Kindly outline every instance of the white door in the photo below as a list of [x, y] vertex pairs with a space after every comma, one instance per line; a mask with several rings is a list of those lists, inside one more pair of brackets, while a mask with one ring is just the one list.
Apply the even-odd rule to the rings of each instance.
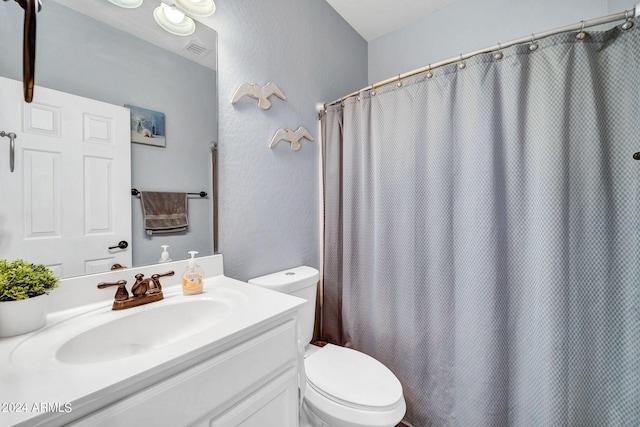
[[0, 138], [0, 258], [14, 259], [19, 257], [31, 262], [44, 264], [54, 270], [59, 278], [106, 271], [115, 263], [130, 267], [132, 259], [130, 246], [125, 249], [107, 249], [122, 241], [131, 242], [130, 113], [126, 108], [36, 86], [32, 103], [24, 103], [21, 82], [0, 77], [0, 131], [15, 133], [15, 171], [10, 173], [9, 158], [9, 138]]

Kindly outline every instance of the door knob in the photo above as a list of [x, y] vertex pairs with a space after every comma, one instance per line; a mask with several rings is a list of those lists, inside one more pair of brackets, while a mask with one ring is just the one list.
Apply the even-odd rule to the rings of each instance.
[[107, 249], [115, 249], [117, 248], [122, 249], [126, 249], [128, 246], [128, 242], [126, 241], [121, 241], [115, 246], [111, 246]]

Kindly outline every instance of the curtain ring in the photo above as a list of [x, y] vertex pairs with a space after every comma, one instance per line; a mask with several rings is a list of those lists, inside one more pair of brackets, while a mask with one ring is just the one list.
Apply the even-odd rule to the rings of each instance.
[[585, 24], [584, 20], [581, 21], [582, 25], [580, 31], [577, 33], [576, 38], [581, 41], [582, 41], [586, 38], [587, 34], [584, 32], [584, 28]]
[[539, 48], [538, 43], [535, 42], [535, 37], [533, 33], [531, 35], [531, 42], [528, 48], [530, 51], [534, 51]]
[[370, 94], [372, 97], [376, 95], [375, 85], [373, 83], [371, 86], [371, 90]]
[[431, 70], [431, 64], [429, 64], [428, 71], [426, 75], [427, 80], [428, 79], [431, 79], [433, 76], [433, 74]]
[[620, 27], [621, 29], [626, 31], [634, 27], [634, 23], [630, 21], [630, 18], [629, 13], [631, 12], [630, 10], [626, 10], [625, 13], [625, 20], [626, 20]]
[[458, 64], [458, 68], [462, 70], [463, 69], [466, 67], [466, 63], [463, 61], [463, 57], [461, 53], [460, 56], [460, 63]]
[[502, 52], [501, 53], [502, 47], [501, 49], [501, 44], [502, 43], [498, 42], [498, 51], [494, 53], [493, 57], [495, 61], [496, 60], [501, 60], [503, 57], [504, 56]]
[[401, 78], [401, 74], [398, 74], [398, 78], [397, 87], [399, 88], [403, 86], [402, 80]]

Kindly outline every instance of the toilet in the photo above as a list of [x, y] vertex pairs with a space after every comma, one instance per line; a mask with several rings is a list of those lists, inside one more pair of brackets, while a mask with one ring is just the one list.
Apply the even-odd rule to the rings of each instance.
[[374, 358], [355, 350], [330, 344], [320, 347], [311, 344], [314, 325], [316, 296], [319, 273], [315, 268], [302, 266], [249, 280], [250, 284], [299, 297], [309, 302], [297, 312], [297, 320], [300, 328], [301, 340], [305, 344], [304, 367], [303, 371], [306, 377], [306, 385], [300, 387], [303, 397], [300, 419], [300, 427], [395, 427], [402, 419], [406, 410], [406, 406], [400, 382], [388, 368]]

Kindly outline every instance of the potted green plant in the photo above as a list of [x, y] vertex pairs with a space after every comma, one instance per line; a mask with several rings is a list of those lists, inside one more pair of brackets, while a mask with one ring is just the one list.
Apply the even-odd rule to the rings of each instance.
[[0, 259], [0, 337], [7, 337], [26, 333], [38, 329], [46, 324], [46, 298], [40, 297], [47, 294], [58, 285], [59, 280], [50, 269], [41, 264], [35, 264], [19, 259], [10, 262], [4, 259]]

